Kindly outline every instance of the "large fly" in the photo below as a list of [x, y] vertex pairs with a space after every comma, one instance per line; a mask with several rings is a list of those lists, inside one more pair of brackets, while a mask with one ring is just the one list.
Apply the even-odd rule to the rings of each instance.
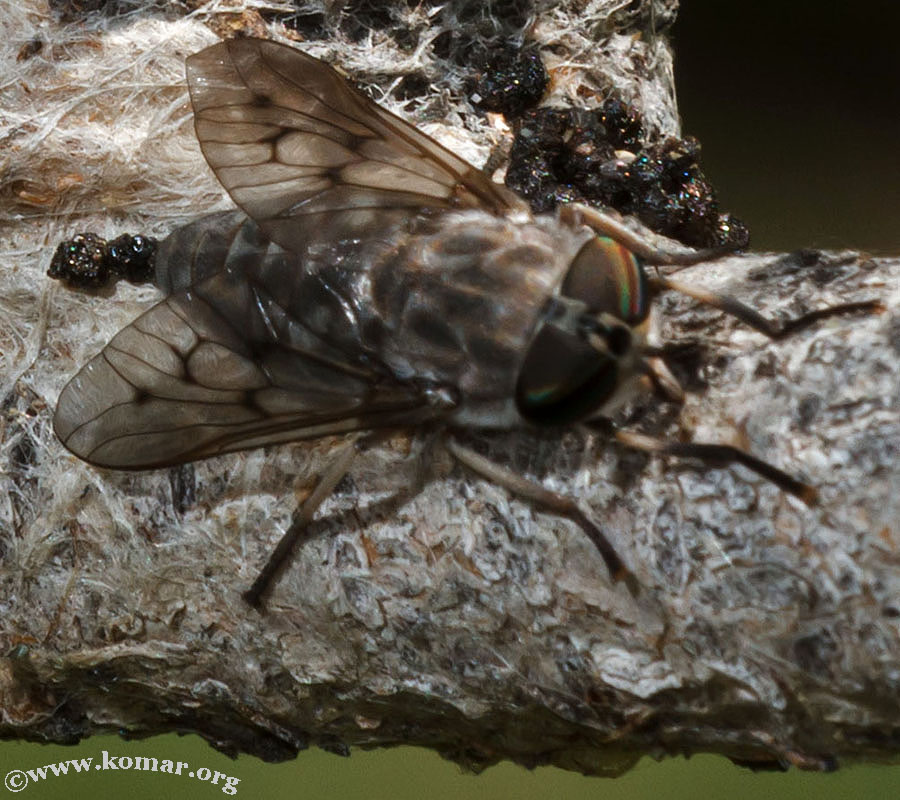
[[[202, 153], [240, 210], [207, 216], [173, 232], [159, 247], [155, 281], [168, 296], [117, 334], [62, 390], [54, 419], [56, 434], [71, 452], [96, 466], [118, 469], [154, 469], [244, 449], [336, 434], [357, 434], [324, 473], [246, 597], [256, 605], [300, 533], [373, 434], [428, 424], [443, 429], [447, 450], [472, 471], [580, 525], [596, 545], [613, 577], [638, 584], [602, 531], [575, 502], [484, 458], [453, 435], [463, 429], [561, 428], [608, 417], [637, 390], [651, 388], [676, 399], [681, 391], [646, 339], [653, 297], [672, 289], [725, 312], [772, 338], [835, 313], [877, 309], [877, 302], [830, 307], [780, 326], [733, 299], [648, 274], [644, 265], [692, 264], [721, 253], [661, 251], [606, 213], [574, 204], [555, 215], [532, 215], [521, 199], [410, 125], [354, 90], [333, 68], [288, 46], [258, 39], [236, 39], [212, 46], [187, 59], [187, 76]], [[727, 445], [669, 442], [620, 429], [617, 440], [636, 449], [747, 467], [809, 503], [816, 490], [744, 451]]]

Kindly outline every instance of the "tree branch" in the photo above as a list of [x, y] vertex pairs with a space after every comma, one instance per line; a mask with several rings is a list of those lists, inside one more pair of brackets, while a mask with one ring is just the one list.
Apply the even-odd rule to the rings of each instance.
[[[826, 768], [837, 758], [891, 758], [897, 750], [900, 642], [897, 501], [900, 425], [900, 261], [843, 253], [750, 254], [680, 271], [678, 280], [733, 294], [766, 315], [795, 314], [826, 304], [880, 298], [888, 313], [830, 320], [775, 344], [683, 296], [665, 295], [659, 305], [662, 341], [677, 343], [669, 362], [689, 393], [682, 410], [649, 399], [631, 408], [628, 424], [653, 436], [734, 442], [820, 488], [820, 504], [811, 509], [741, 468], [712, 469], [636, 453], [601, 437], [513, 435], [475, 438], [493, 458], [580, 499], [639, 578], [640, 598], [610, 583], [601, 558], [580, 530], [464, 473], [423, 436], [398, 436], [362, 454], [275, 585], [264, 614], [247, 606], [241, 598], [335, 447], [329, 440], [225, 457], [170, 470], [131, 474], [97, 471], [65, 453], [49, 424], [57, 393], [79, 365], [156, 297], [152, 290], [118, 286], [114, 299], [67, 292], [43, 277], [55, 242], [83, 229], [159, 233], [221, 201], [195, 146], [178, 61], [214, 38], [198, 19], [158, 23], [136, 14], [112, 38], [105, 27], [92, 30], [90, 47], [61, 27], [53, 34], [69, 44], [70, 64], [24, 61], [17, 67], [33, 95], [4, 92], [5, 111], [19, 116], [0, 135], [12, 158], [0, 173], [4, 253], [0, 297], [0, 603], [2, 736], [68, 742], [101, 731], [197, 731], [220, 749], [285, 760], [310, 743], [332, 748], [418, 743], [476, 769], [505, 758], [607, 775], [622, 772], [644, 753], [709, 751], [740, 760]], [[591, 65], [584, 72], [614, 78], [642, 60], [612, 61], [632, 27], [610, 35], [589, 51], [579, 51], [605, 20], [561, 30], [560, 16], [540, 6], [533, 30]], [[668, 52], [659, 38], [633, 45], [651, 56], [647, 87], [667, 72]], [[664, 104], [647, 115], [661, 131], [676, 132], [670, 84], [654, 96]], [[460, 123], [453, 133], [484, 153], [492, 142], [486, 125], [470, 136]], [[315, 48], [343, 47], [354, 64], [363, 55], [345, 42], [316, 42]], [[65, 82], [84, 80], [77, 92], [58, 92]]]

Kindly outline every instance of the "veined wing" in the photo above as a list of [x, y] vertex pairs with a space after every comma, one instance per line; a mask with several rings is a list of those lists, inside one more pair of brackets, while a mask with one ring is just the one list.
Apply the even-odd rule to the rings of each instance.
[[[228, 279], [220, 274], [197, 286], [171, 295], [119, 332], [62, 390], [54, 419], [55, 432], [67, 448], [79, 457], [95, 465], [120, 469], [143, 469], [170, 465], [253, 447], [357, 430], [408, 425], [440, 416], [442, 410], [429, 401], [428, 392], [350, 358], [309, 334], [285, 331], [267, 340], [252, 336], [234, 322], [228, 306], [216, 302], [218, 287], [209, 283]], [[273, 324], [274, 315], [267, 315], [266, 324]]]
[[365, 97], [328, 65], [293, 48], [261, 39], [233, 39], [207, 48], [187, 59], [187, 75], [195, 116], [195, 128], [204, 156], [235, 202], [259, 224], [268, 237], [285, 248], [302, 253], [315, 244], [368, 237], [420, 209], [483, 208], [497, 214], [522, 206], [518, 198], [426, 135]]

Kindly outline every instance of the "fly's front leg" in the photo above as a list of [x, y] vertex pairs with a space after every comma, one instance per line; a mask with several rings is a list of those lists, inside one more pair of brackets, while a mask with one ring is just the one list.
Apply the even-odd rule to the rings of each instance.
[[[818, 493], [814, 487], [799, 480], [771, 464], [735, 446], [719, 443], [667, 441], [626, 429], [616, 429], [608, 419], [601, 418], [582, 425], [589, 431], [602, 430], [627, 447], [644, 452], [698, 460], [708, 465], [721, 466], [740, 464], [768, 480], [784, 491], [797, 497], [808, 505], [815, 505]], [[647, 358], [643, 365], [647, 377], [656, 393], [666, 400], [680, 404], [684, 402], [685, 396], [681, 386], [660, 357]]]
[[630, 593], [634, 596], [639, 595], [639, 584], [635, 576], [625, 565], [604, 533], [584, 512], [573, 498], [547, 489], [537, 482], [528, 479], [488, 459], [448, 436], [444, 442], [449, 453], [465, 467], [485, 479], [500, 486], [515, 495], [522, 497], [552, 513], [570, 520], [582, 528], [598, 549], [613, 580], [625, 582]]
[[665, 401], [680, 404], [684, 403], [686, 398], [684, 390], [663, 359], [652, 355], [643, 360], [642, 367], [653, 391]]
[[646, 239], [630, 229], [613, 216], [595, 208], [579, 203], [571, 203], [562, 207], [559, 212], [561, 221], [571, 226], [586, 225], [600, 235], [606, 236], [617, 242], [649, 264], [656, 265], [674, 265], [687, 266], [717, 259], [734, 252], [736, 248], [732, 246], [725, 246], [687, 251], [677, 251], [662, 249], [655, 246]]
[[739, 464], [749, 469], [777, 486], [783, 491], [796, 497], [811, 506], [817, 503], [818, 493], [815, 487], [801, 481], [769, 463], [735, 446], [717, 443], [666, 441], [628, 430], [616, 430], [614, 436], [620, 443], [630, 448], [644, 452], [698, 460], [707, 465], [720, 466]]

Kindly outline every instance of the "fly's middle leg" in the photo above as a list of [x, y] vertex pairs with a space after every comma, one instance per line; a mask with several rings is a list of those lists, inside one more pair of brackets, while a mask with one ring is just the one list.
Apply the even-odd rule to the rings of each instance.
[[515, 495], [519, 496], [552, 513], [568, 519], [576, 524], [587, 534], [599, 551], [614, 581], [624, 581], [631, 594], [636, 597], [639, 593], [639, 584], [635, 576], [626, 566], [604, 533], [581, 508], [574, 498], [547, 489], [540, 484], [494, 462], [462, 444], [448, 435], [443, 442], [450, 454], [465, 467], [485, 479], [500, 486]]

